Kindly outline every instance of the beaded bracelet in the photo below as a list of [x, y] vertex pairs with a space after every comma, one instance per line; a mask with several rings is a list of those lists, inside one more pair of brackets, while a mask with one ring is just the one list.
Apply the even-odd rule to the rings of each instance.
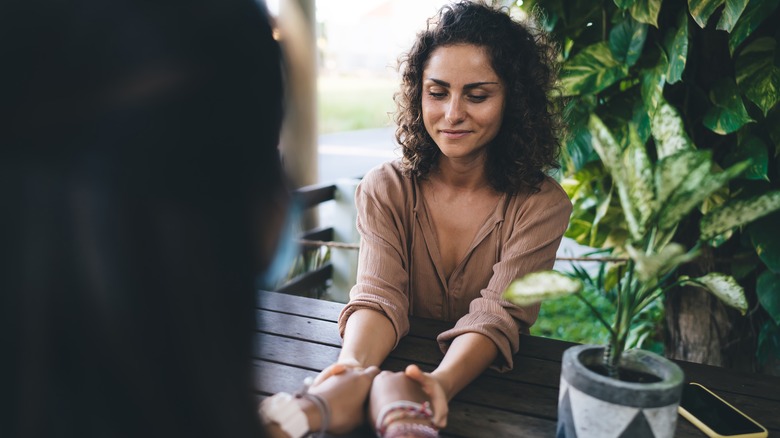
[[303, 387], [295, 395], [296, 398], [304, 398], [309, 400], [317, 406], [321, 416], [321, 422], [318, 434], [316, 436], [319, 438], [324, 438], [331, 419], [331, 414], [329, 406], [326, 400], [322, 397], [316, 394], [309, 393], [308, 390], [314, 380], [310, 377], [304, 379]]
[[437, 431], [433, 426], [416, 423], [396, 423], [389, 426], [387, 431], [383, 436], [383, 438], [398, 438], [410, 435], [420, 438], [436, 438], [439, 436]]
[[429, 402], [419, 403], [402, 400], [386, 404], [379, 412], [375, 426], [378, 437], [384, 437], [389, 425], [400, 419], [419, 419], [432, 420], [433, 413]]

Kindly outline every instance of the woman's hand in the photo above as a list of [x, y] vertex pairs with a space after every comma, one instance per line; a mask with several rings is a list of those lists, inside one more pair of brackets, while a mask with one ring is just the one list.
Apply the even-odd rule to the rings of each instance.
[[[335, 434], [342, 434], [350, 431], [362, 424], [364, 420], [365, 402], [374, 379], [379, 373], [379, 369], [373, 366], [366, 368], [352, 367], [337, 363], [327, 368], [328, 377], [312, 384], [307, 392], [318, 395], [328, 403], [331, 415], [328, 431]], [[322, 420], [313, 422], [309, 416], [309, 425], [320, 424]]]
[[[375, 427], [384, 425], [376, 425], [383, 407], [395, 402], [406, 401], [421, 404], [432, 401], [430, 396], [425, 391], [420, 383], [408, 376], [403, 372], [394, 372], [384, 371], [377, 376], [372, 385], [369, 404], [369, 413], [372, 424]], [[417, 423], [428, 426], [432, 425], [438, 427], [436, 423], [423, 417], [415, 416], [409, 416], [411, 417], [395, 420], [401, 422]], [[445, 402], [443, 407], [445, 420], [447, 409], [445, 397]], [[434, 407], [434, 419], [437, 414]], [[446, 420], [444, 422], [440, 424], [446, 424]]]
[[413, 380], [419, 384], [422, 390], [430, 400], [433, 412], [433, 416], [432, 420], [435, 427], [441, 429], [445, 428], [447, 424], [448, 408], [448, 397], [442, 385], [433, 374], [423, 372], [417, 365], [412, 364], [406, 367], [404, 375]]

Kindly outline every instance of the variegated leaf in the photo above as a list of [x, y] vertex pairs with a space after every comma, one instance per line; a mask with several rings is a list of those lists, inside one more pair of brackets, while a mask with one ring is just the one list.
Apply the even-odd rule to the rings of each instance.
[[745, 200], [733, 200], [715, 209], [703, 217], [700, 223], [701, 240], [708, 240], [735, 227], [746, 224], [775, 211], [780, 209], [780, 191], [773, 191]]
[[629, 198], [627, 203], [623, 203], [624, 209], [630, 206], [634, 211], [634, 215], [637, 219], [640, 235], [644, 235], [648, 221], [654, 215], [656, 208], [655, 193], [653, 179], [653, 169], [644, 144], [639, 137], [636, 128], [633, 124], [629, 124], [629, 144], [623, 154], [623, 164], [625, 171], [627, 189]]
[[587, 47], [565, 63], [561, 72], [561, 82], [566, 96], [597, 93], [606, 88], [627, 75], [628, 67], [614, 57], [606, 42], [601, 42]]
[[738, 163], [719, 173], [715, 174], [710, 173], [711, 162], [707, 159], [707, 167], [701, 166], [693, 170], [677, 188], [663, 205], [663, 209], [659, 215], [658, 226], [662, 229], [667, 229], [675, 226], [692, 210], [701, 203], [709, 196], [729, 181], [746, 170], [751, 165], [749, 161]]
[[591, 114], [589, 120], [589, 128], [594, 141], [593, 146], [604, 164], [608, 171], [612, 172], [616, 170], [620, 170], [622, 153], [622, 149], [602, 120], [595, 114]]
[[599, 225], [601, 221], [606, 215], [610, 207], [612, 196], [612, 186], [606, 194], [602, 194], [601, 199], [597, 199], [597, 205], [590, 232], [590, 240], [587, 246], [596, 247], [597, 245], [599, 234]]
[[710, 151], [684, 150], [659, 160], [655, 168], [655, 177], [656, 199], [660, 208], [666, 208], [669, 201], [675, 192], [679, 190], [686, 182], [690, 182], [694, 187], [700, 183], [709, 173], [711, 168], [710, 155]]
[[685, 248], [681, 245], [676, 243], [670, 243], [661, 249], [661, 251], [653, 254], [647, 254], [628, 245], [626, 249], [632, 260], [634, 260], [637, 274], [640, 280], [646, 283], [656, 280], [682, 264], [695, 259], [698, 255], [696, 251], [686, 252]]
[[657, 111], [657, 109], [663, 101], [663, 88], [666, 81], [666, 73], [668, 66], [668, 60], [665, 53], [661, 50], [658, 62], [654, 68], [643, 70], [642, 74], [641, 93], [644, 104], [649, 118], [652, 119]]
[[662, 0], [635, 0], [630, 9], [630, 13], [634, 19], [640, 22], [649, 24], [658, 27], [657, 20], [661, 6]]
[[679, 280], [685, 285], [695, 285], [705, 288], [718, 298], [725, 304], [740, 311], [743, 316], [747, 310], [747, 302], [743, 288], [739, 285], [733, 277], [720, 273], [710, 273], [701, 277], [693, 278], [686, 276], [681, 276]]
[[685, 68], [688, 56], [689, 37], [688, 26], [688, 16], [684, 10], [679, 15], [676, 31], [672, 32], [666, 45], [666, 50], [668, 57], [668, 67], [666, 73], [666, 80], [669, 84], [673, 84], [681, 80], [683, 72]]
[[761, 23], [764, 19], [770, 16], [780, 3], [780, 0], [751, 0], [746, 7], [729, 35], [729, 40], [728, 45], [732, 56], [738, 46], [750, 36], [753, 32]]
[[689, 9], [691, 15], [700, 27], [704, 28], [713, 12], [725, 1], [723, 0], [688, 0]]
[[623, 151], [620, 145], [615, 139], [612, 134], [600, 118], [593, 113], [590, 118], [589, 126], [593, 140], [593, 146], [612, 177], [613, 183], [615, 184], [629, 230], [633, 238], [640, 239], [643, 234], [640, 226], [640, 222], [636, 214], [636, 210], [631, 203], [631, 197], [628, 190], [630, 186], [623, 162]]
[[676, 109], [666, 102], [662, 101], [655, 115], [651, 120], [651, 131], [655, 140], [657, 156], [659, 160], [682, 151], [691, 151], [695, 149], [685, 130], [685, 126], [682, 119]]
[[612, 28], [609, 37], [609, 46], [615, 59], [624, 62], [628, 67], [633, 66], [641, 54], [643, 49], [647, 34], [647, 24], [638, 22], [630, 17], [628, 17]]
[[741, 176], [746, 179], [769, 181], [768, 175], [769, 155], [768, 147], [761, 138], [753, 135], [739, 136], [738, 146], [724, 158], [724, 164], [729, 165], [741, 161], [750, 160], [751, 164], [747, 171]]
[[755, 40], [745, 47], [737, 58], [735, 63], [737, 83], [748, 98], [761, 108], [765, 116], [780, 100], [780, 67], [777, 60], [776, 39], [769, 37], [763, 37]]
[[558, 298], [580, 292], [584, 285], [578, 280], [556, 271], [542, 271], [528, 274], [521, 278], [512, 281], [503, 294], [504, 299], [518, 306], [525, 306], [537, 303], [545, 300]]
[[715, 84], [710, 93], [710, 98], [714, 106], [708, 109], [704, 116], [703, 123], [706, 127], [718, 134], [725, 135], [736, 131], [747, 123], [754, 122], [748, 114], [744, 106], [740, 92], [733, 80], [729, 78], [723, 78]]
[[731, 32], [742, 13], [749, 2], [749, 0], [725, 0], [725, 7], [716, 28], [719, 30], [724, 30], [727, 32]]

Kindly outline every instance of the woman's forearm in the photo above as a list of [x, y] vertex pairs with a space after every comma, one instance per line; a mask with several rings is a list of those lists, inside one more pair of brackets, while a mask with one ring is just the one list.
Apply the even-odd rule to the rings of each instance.
[[471, 332], [460, 335], [454, 339], [440, 364], [432, 374], [441, 384], [446, 394], [448, 399], [452, 399], [455, 395], [484, 371], [493, 363], [498, 354], [498, 349], [493, 341], [482, 334]]
[[395, 344], [396, 334], [393, 325], [385, 315], [369, 309], [360, 309], [351, 314], [347, 322], [344, 334], [342, 349], [339, 355], [339, 362], [356, 362], [364, 367], [372, 366], [379, 366], [389, 354]]

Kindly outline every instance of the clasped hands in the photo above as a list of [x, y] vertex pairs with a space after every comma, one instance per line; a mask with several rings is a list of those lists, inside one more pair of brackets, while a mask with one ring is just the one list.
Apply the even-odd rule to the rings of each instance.
[[[433, 374], [424, 372], [416, 365], [410, 365], [402, 372], [381, 371], [376, 367], [363, 368], [358, 362], [338, 362], [324, 369], [317, 377], [309, 389], [310, 393], [319, 395], [329, 403], [331, 415], [328, 431], [335, 434], [347, 433], [361, 425], [366, 417], [365, 405], [368, 399], [368, 413], [370, 424], [376, 427], [377, 419], [384, 419], [385, 427], [397, 427], [402, 425], [409, 430], [408, 434], [394, 434], [394, 436], [431, 436], [431, 427], [438, 429], [446, 426], [448, 407], [448, 399], [441, 383]], [[428, 411], [417, 411], [414, 406], [425, 406]]]

